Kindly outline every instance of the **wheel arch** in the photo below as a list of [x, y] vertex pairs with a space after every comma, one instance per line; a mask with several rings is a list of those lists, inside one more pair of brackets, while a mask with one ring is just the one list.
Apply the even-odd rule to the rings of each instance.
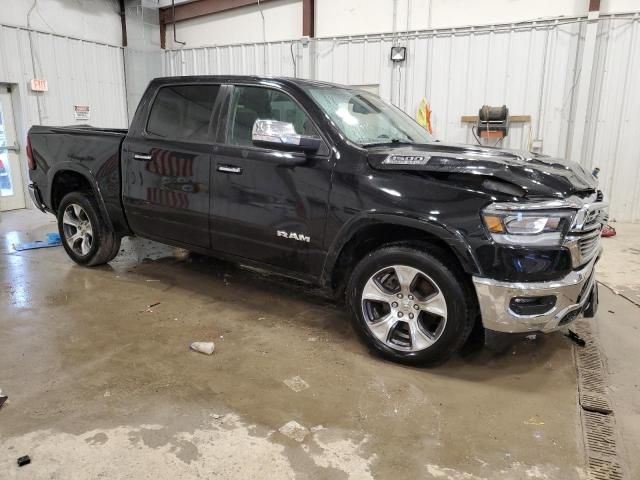
[[52, 212], [57, 215], [57, 210], [60, 203], [66, 194], [76, 191], [86, 191], [91, 193], [95, 198], [101, 214], [107, 223], [111, 226], [111, 219], [103, 200], [99, 187], [92, 176], [91, 171], [80, 166], [74, 163], [59, 164], [56, 169], [49, 172], [50, 181], [49, 196], [49, 203]]
[[343, 292], [350, 273], [358, 262], [369, 252], [387, 244], [400, 243], [427, 245], [453, 261], [463, 271], [469, 274], [479, 274], [478, 263], [461, 233], [442, 224], [413, 217], [384, 215], [368, 215], [345, 225], [332, 244], [323, 269], [321, 284], [339, 295]]

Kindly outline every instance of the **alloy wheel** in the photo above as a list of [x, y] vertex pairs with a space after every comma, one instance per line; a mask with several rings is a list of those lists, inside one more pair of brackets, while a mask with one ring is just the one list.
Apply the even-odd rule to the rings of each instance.
[[419, 269], [402, 265], [393, 265], [380, 270], [373, 274], [365, 284], [361, 297], [362, 312], [368, 329], [381, 342], [393, 349], [408, 352], [416, 352], [427, 349], [439, 339], [445, 329], [447, 318], [447, 309], [446, 300], [441, 290], [434, 280]]
[[85, 256], [90, 252], [94, 239], [93, 229], [89, 218], [85, 210], [79, 204], [69, 204], [65, 210], [62, 219], [64, 239], [71, 250], [78, 255]]

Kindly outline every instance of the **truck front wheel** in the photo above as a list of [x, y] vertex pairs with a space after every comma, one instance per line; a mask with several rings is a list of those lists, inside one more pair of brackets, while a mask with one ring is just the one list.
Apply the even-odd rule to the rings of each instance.
[[103, 219], [97, 204], [93, 196], [84, 192], [72, 192], [63, 197], [57, 212], [58, 227], [63, 245], [69, 257], [77, 263], [84, 266], [96, 266], [109, 262], [117, 255], [120, 245], [120, 239]]
[[474, 325], [475, 317], [472, 311], [473, 303], [465, 280], [461, 273], [447, 266], [427, 251], [413, 247], [400, 245], [384, 247], [369, 254], [357, 265], [351, 276], [347, 290], [347, 300], [351, 310], [355, 328], [368, 345], [388, 359], [403, 363], [431, 365], [443, 362], [459, 350], [467, 339]]

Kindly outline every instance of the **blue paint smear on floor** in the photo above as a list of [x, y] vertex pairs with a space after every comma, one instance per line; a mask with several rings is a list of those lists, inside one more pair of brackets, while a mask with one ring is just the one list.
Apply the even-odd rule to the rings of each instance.
[[56, 232], [46, 233], [46, 240], [42, 241], [27, 242], [14, 245], [14, 249], [17, 251], [21, 251], [28, 250], [44, 248], [54, 247], [62, 245], [61, 240], [59, 233]]

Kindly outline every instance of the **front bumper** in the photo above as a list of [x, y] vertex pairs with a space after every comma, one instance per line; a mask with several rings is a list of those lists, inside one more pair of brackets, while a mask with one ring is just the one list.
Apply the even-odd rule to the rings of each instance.
[[[478, 299], [484, 327], [491, 330], [510, 333], [533, 332], [550, 332], [570, 323], [578, 317], [588, 304], [595, 281], [595, 265], [599, 258], [599, 253], [582, 268], [571, 272], [561, 280], [545, 282], [504, 282], [482, 277], [472, 277], [475, 287]], [[546, 312], [532, 315], [520, 315], [514, 312], [511, 307], [511, 300], [515, 297], [542, 297], [545, 296], [556, 296], [555, 305]]]

